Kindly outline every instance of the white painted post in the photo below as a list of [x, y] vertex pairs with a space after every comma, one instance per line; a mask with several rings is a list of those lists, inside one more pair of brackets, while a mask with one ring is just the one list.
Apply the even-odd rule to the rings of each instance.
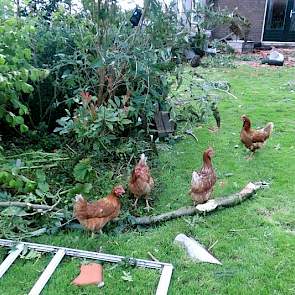
[[24, 247], [24, 244], [18, 244], [16, 247], [16, 249], [10, 253], [2, 263], [0, 266], [0, 279], [8, 269], [16, 259], [22, 251]]
[[57, 267], [64, 256], [65, 255], [65, 251], [61, 249], [56, 252], [56, 253], [39, 278], [31, 290], [29, 294], [30, 295], [39, 295], [52, 275]]
[[171, 265], [165, 265], [162, 270], [160, 280], [157, 288], [156, 295], [165, 295], [168, 293], [168, 289], [169, 287], [172, 274], [173, 270], [173, 266]]

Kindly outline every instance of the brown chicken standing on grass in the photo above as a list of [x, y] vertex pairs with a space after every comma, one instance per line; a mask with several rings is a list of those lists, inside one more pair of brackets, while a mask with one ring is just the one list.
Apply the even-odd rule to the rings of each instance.
[[140, 197], [144, 197], [146, 201], [146, 209], [149, 211], [152, 207], [149, 205], [148, 198], [154, 186], [154, 181], [150, 173], [150, 170], [148, 165], [147, 164], [147, 157], [143, 154], [142, 154], [140, 159], [136, 166], [134, 168], [131, 175], [129, 182], [129, 188], [130, 192], [134, 195], [135, 199], [134, 206], [135, 208], [137, 205], [138, 200]]
[[81, 194], [76, 196], [76, 201], [74, 207], [74, 214], [82, 226], [83, 225], [87, 229], [93, 232], [101, 231], [104, 226], [111, 220], [119, 216], [121, 207], [121, 203], [119, 198], [125, 193], [124, 188], [120, 185], [113, 188], [112, 192], [106, 197], [96, 201], [90, 203], [85, 200]]
[[214, 184], [215, 184], [217, 179], [211, 160], [214, 153], [213, 149], [210, 146], [203, 154], [203, 165], [200, 171], [193, 171], [192, 176], [190, 194], [193, 200], [194, 205], [203, 203], [207, 202], [211, 195], [213, 191]]
[[243, 122], [243, 126], [240, 135], [241, 142], [245, 145], [245, 147], [249, 149], [252, 153], [249, 158], [250, 159], [253, 155], [257, 149], [259, 149], [265, 144], [266, 140], [270, 137], [273, 130], [274, 124], [270, 121], [264, 128], [257, 130], [251, 128], [251, 123], [249, 118], [245, 115], [241, 116], [241, 118]]

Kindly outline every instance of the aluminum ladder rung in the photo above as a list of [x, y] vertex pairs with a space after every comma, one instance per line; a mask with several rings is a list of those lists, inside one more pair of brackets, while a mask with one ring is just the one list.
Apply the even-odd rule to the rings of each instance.
[[59, 264], [65, 255], [65, 250], [61, 249], [59, 249], [54, 256], [41, 275], [33, 287], [28, 295], [39, 295], [52, 275]]
[[17, 246], [16, 244], [16, 249], [11, 252], [1, 264], [0, 267], [0, 278], [1, 278], [13, 263], [17, 258], [23, 250], [24, 248], [24, 244], [18, 244]]

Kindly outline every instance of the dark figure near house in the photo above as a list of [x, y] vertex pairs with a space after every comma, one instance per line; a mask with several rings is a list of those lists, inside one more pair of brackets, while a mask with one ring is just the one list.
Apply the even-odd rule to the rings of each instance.
[[138, 26], [142, 13], [141, 8], [140, 10], [137, 6], [133, 12], [132, 17], [131, 15], [130, 22], [132, 23], [133, 27]]

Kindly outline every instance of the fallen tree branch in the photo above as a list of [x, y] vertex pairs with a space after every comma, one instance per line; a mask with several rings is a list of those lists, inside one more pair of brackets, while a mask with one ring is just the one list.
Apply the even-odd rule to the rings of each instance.
[[[237, 205], [253, 196], [258, 190], [268, 187], [268, 183], [264, 182], [250, 182], [239, 192], [235, 194], [225, 197], [210, 200], [204, 204], [202, 204], [195, 206], [183, 207], [176, 210], [153, 216], [147, 216], [139, 217], [129, 216], [128, 221], [126, 221], [126, 226], [131, 223], [133, 225], [149, 225], [174, 219], [179, 217], [200, 214], [207, 212], [211, 212], [219, 208], [225, 207], [229, 207]], [[84, 227], [80, 224], [74, 221], [75, 217], [62, 225], [61, 227], [68, 229], [77, 230], [84, 230]], [[212, 247], [215, 245], [213, 243]], [[115, 220], [117, 221], [121, 219]], [[1, 207], [1, 201], [0, 204]]]
[[210, 212], [222, 207], [230, 207], [239, 204], [247, 199], [251, 197], [259, 190], [268, 186], [267, 182], [253, 182], [255, 183], [250, 182], [238, 193], [225, 197], [210, 200], [206, 203], [197, 205], [198, 206], [183, 207], [173, 211], [168, 212], [158, 215], [151, 216], [137, 217], [132, 218], [132, 225], [148, 225], [169, 220], [177, 218], [182, 216], [186, 216], [205, 213], [206, 212]]
[[4, 202], [0, 202], [0, 207], [10, 207], [10, 206], [14, 207], [29, 208], [37, 210], [44, 210], [48, 211], [57, 210], [59, 209], [55, 208], [56, 206], [56, 204], [55, 204], [52, 206], [36, 204], [27, 203], [23, 202], [11, 201], [12, 202], [8, 201]]

